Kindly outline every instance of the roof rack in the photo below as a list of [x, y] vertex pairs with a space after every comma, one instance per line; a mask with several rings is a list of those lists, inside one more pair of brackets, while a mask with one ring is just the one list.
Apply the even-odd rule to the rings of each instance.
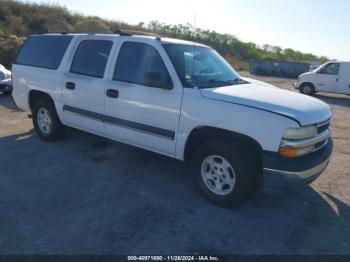
[[[158, 35], [150, 32], [131, 30], [122, 30], [116, 29], [118, 30], [113, 31], [113, 34], [117, 34], [121, 36], [131, 36], [136, 35], [151, 36], [156, 37], [154, 38], [158, 41], [161, 41], [161, 37]], [[44, 34], [59, 34], [64, 35], [77, 33], [78, 34], [83, 34], [94, 35], [97, 33], [93, 32], [47, 32]], [[100, 33], [103, 34], [109, 34], [107, 33]]]
[[75, 32], [71, 31], [61, 32], [51, 31], [53, 32], [49, 32], [39, 33], [40, 34], [59, 34], [63, 35], [72, 34], [84, 34], [93, 35], [96, 33], [92, 32]]
[[156, 38], [156, 40], [161, 41], [161, 37], [159, 35], [149, 32], [142, 31], [130, 30], [122, 30], [124, 31], [117, 29], [119, 30], [114, 31], [115, 34], [118, 34], [122, 36], [126, 36], [139, 35], [148, 36], [152, 36]]
[[116, 30], [112, 33], [117, 34], [119, 34], [121, 36], [132, 36], [132, 34], [128, 32], [117, 29], [118, 30]]

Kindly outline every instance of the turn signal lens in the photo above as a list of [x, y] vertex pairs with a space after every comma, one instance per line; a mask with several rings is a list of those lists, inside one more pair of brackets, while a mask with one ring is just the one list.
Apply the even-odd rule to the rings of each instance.
[[279, 151], [280, 154], [285, 157], [293, 158], [298, 156], [297, 150], [296, 149], [284, 148], [280, 148]]
[[309, 153], [313, 152], [314, 148], [314, 146], [307, 146], [309, 147], [299, 148], [286, 148], [280, 147], [279, 152], [282, 156], [290, 158], [294, 158], [300, 156], [305, 155]]

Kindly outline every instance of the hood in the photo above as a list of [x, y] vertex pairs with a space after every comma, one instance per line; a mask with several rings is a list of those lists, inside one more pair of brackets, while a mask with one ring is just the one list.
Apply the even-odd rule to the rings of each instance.
[[294, 119], [302, 125], [306, 125], [318, 123], [328, 119], [332, 116], [331, 108], [325, 103], [318, 99], [312, 97], [297, 93], [280, 89], [274, 86], [255, 80], [245, 78], [245, 80], [251, 82], [248, 84], [244, 84], [212, 88], [204, 89], [200, 89], [202, 96], [211, 99], [243, 105], [269, 111], [289, 117]]
[[302, 74], [299, 75], [299, 77], [313, 76], [315, 73], [316, 72], [312, 71], [310, 72], [306, 72]]

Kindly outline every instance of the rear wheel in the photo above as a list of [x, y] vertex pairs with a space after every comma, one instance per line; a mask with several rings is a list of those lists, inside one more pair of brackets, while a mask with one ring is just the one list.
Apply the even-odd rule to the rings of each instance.
[[46, 141], [55, 141], [63, 137], [66, 128], [60, 121], [57, 114], [56, 110], [51, 100], [47, 98], [43, 98], [34, 103], [32, 112], [34, 113], [32, 118], [34, 127], [39, 137]]
[[257, 166], [253, 153], [246, 149], [246, 146], [238, 142], [226, 142], [222, 141], [214, 142], [205, 143], [198, 148], [192, 161], [196, 183], [204, 196], [210, 201], [218, 205], [225, 207], [230, 207], [238, 205], [249, 199], [257, 189], [258, 182], [260, 173]]
[[300, 93], [307, 95], [311, 95], [315, 94], [315, 89], [313, 85], [308, 83], [304, 83], [306, 84], [302, 84], [300, 87]]

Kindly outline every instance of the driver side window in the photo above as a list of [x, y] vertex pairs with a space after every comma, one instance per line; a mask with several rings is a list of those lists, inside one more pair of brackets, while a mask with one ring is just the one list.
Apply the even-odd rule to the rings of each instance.
[[168, 71], [158, 51], [152, 46], [144, 43], [134, 42], [124, 42], [119, 53], [116, 65], [113, 79], [117, 81], [132, 83], [142, 85], [162, 88], [167, 89], [171, 89], [172, 85], [172, 81]]
[[339, 71], [340, 65], [339, 63], [331, 63], [327, 65], [321, 69], [319, 73], [322, 74], [334, 75], [338, 75]]

